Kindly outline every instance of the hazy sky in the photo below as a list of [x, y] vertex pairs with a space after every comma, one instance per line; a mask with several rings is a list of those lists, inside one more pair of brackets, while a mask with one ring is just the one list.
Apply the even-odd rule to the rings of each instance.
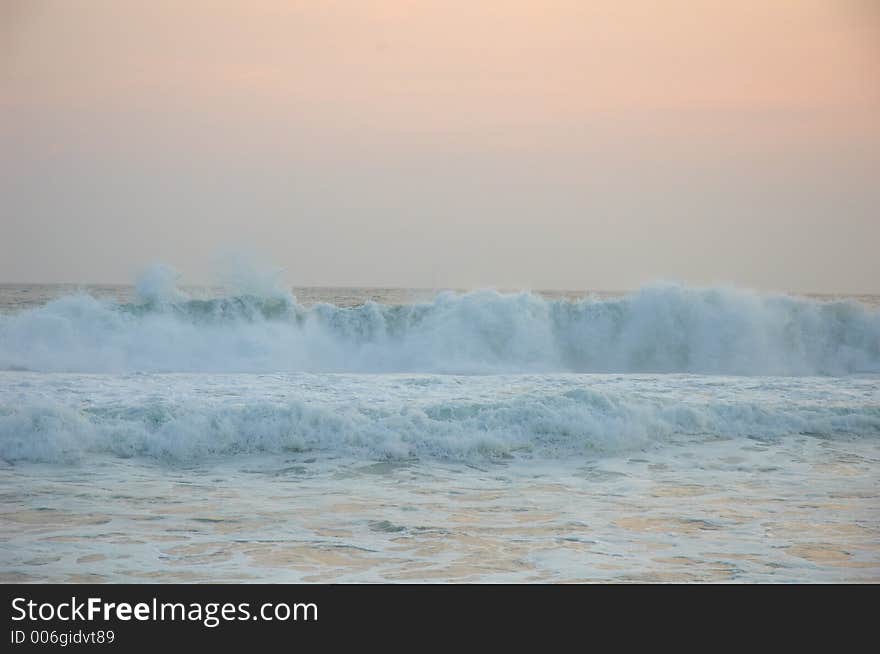
[[0, 0], [0, 281], [129, 281], [138, 268], [158, 259], [174, 265], [191, 281], [206, 281], [216, 251], [241, 246], [263, 252], [295, 285], [475, 286], [626, 289], [657, 278], [785, 290], [880, 292], [880, 3], [876, 0], [239, 0]]

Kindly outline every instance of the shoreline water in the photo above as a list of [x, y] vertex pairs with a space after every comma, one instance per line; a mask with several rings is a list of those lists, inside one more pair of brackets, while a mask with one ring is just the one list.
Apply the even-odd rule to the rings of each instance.
[[876, 444], [829, 443], [803, 437], [782, 447], [725, 441], [707, 446], [680, 443], [667, 449], [567, 462], [540, 460], [472, 465], [416, 461], [378, 462], [299, 455], [259, 457], [182, 467], [105, 457], [72, 467], [33, 463], [0, 470], [4, 492], [0, 518], [6, 538], [0, 576], [6, 582], [193, 582], [208, 581], [271, 582], [697, 582], [880, 582], [880, 520], [876, 478], [880, 449]]
[[[79, 297], [1, 314], [0, 345], [32, 369], [0, 371], [0, 516], [0, 578], [7, 582], [287, 581], [352, 583], [386, 581], [497, 582], [878, 582], [880, 570], [880, 374], [870, 371], [878, 310], [857, 301], [785, 299], [769, 306], [762, 296], [671, 290], [641, 297], [643, 312], [629, 315], [634, 299], [564, 303], [525, 295], [477, 294], [425, 300], [402, 311], [365, 296], [348, 310], [328, 303], [251, 303], [236, 298], [147, 308]], [[604, 349], [571, 350], [564, 360], [548, 345], [561, 335], [589, 337], [592, 324], [623, 324], [635, 314], [648, 322], [622, 349], [606, 332]], [[670, 349], [687, 342], [687, 356], [665, 360], [672, 372], [646, 371], [630, 356], [659, 334]], [[607, 344], [618, 348], [617, 371], [598, 373], [557, 370], [587, 356], [608, 356]], [[340, 371], [297, 370], [297, 363], [326, 362], [335, 347], [344, 355]], [[324, 349], [323, 358], [296, 359], [295, 338]], [[471, 365], [470, 375], [454, 371], [463, 361]], [[779, 369], [812, 374], [770, 375]]]

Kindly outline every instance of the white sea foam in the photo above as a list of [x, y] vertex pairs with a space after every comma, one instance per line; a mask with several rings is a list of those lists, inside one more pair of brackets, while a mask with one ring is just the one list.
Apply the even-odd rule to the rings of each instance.
[[880, 373], [880, 312], [854, 301], [823, 301], [723, 288], [692, 288], [676, 285], [655, 285], [617, 299], [549, 300], [528, 293], [504, 294], [493, 291], [439, 294], [432, 302], [408, 305], [367, 304], [349, 309], [323, 303], [307, 308], [279, 289], [270, 273], [250, 291], [264, 290], [262, 295], [240, 295], [210, 300], [184, 299], [173, 285], [174, 273], [158, 268], [137, 286], [144, 303], [119, 305], [82, 295], [64, 297], [37, 308], [0, 316], [0, 369], [100, 372], [156, 371], [251, 372], [285, 371], [483, 373], [540, 372], [682, 372], [714, 374], [779, 375]]
[[[445, 293], [420, 304], [301, 305], [279, 284], [277, 272], [236, 261], [220, 280], [228, 296], [201, 300], [202, 290], [181, 293], [174, 270], [156, 266], [141, 278], [134, 302], [119, 304], [78, 293], [25, 311], [0, 313], [0, 472], [12, 527], [0, 563], [9, 577], [32, 581], [70, 581], [80, 575], [116, 582], [168, 577], [190, 580], [385, 581], [399, 579], [514, 581], [652, 580], [861, 581], [877, 578], [876, 485], [880, 446], [880, 313], [858, 302], [814, 300], [737, 290], [658, 285], [612, 300], [551, 301], [531, 294]], [[340, 566], [328, 549], [357, 555], [357, 566]], [[344, 304], [369, 294], [325, 294]], [[127, 289], [94, 290], [132, 298]], [[53, 293], [39, 288], [40, 303]]]
[[[880, 371], [880, 312], [854, 301], [821, 301], [733, 289], [655, 285], [616, 299], [549, 300], [529, 293], [504, 294], [493, 291], [438, 294], [433, 301], [407, 305], [365, 304], [347, 309], [326, 303], [305, 307], [279, 285], [277, 270], [258, 271], [240, 260], [225, 281], [233, 295], [209, 300], [189, 298], [176, 288], [177, 273], [164, 265], [151, 268], [137, 283], [138, 302], [121, 305], [84, 294], [63, 297], [39, 307], [0, 316], [0, 409], [0, 456], [8, 460], [62, 461], [97, 452], [185, 461], [213, 455], [306, 450], [392, 458], [429, 457], [464, 459], [535, 453], [549, 456], [639, 448], [689, 434], [707, 438], [772, 438], [792, 434], [871, 437], [880, 432], [880, 403], [875, 382]], [[725, 379], [713, 387], [710, 375], [744, 375], [745, 384]], [[620, 384], [593, 373], [621, 373]], [[681, 381], [679, 373], [697, 373], [699, 381]], [[750, 378], [764, 391], [751, 396]]]
[[684, 437], [704, 439], [751, 438], [768, 441], [797, 433], [824, 438], [875, 438], [880, 436], [880, 397], [875, 378], [854, 377], [847, 381], [805, 377], [799, 384], [774, 377], [756, 385], [751, 379], [658, 375], [644, 377], [595, 375], [452, 377], [448, 376], [280, 375], [84, 375], [7, 373], [0, 378], [0, 456], [6, 460], [68, 461], [94, 452], [182, 461], [247, 453], [322, 452], [368, 458], [431, 458], [466, 460], [525, 455], [557, 457], [579, 454], [605, 454], [648, 447]]

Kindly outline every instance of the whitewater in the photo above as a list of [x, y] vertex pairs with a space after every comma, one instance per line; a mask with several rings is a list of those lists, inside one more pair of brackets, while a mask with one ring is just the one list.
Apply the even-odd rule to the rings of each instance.
[[530, 293], [503, 294], [490, 290], [465, 293], [443, 292], [427, 303], [385, 305], [370, 301], [352, 308], [320, 303], [307, 308], [286, 292], [263, 296], [246, 295], [208, 299], [184, 299], [176, 289], [142, 291], [139, 303], [118, 304], [81, 294], [56, 299], [40, 307], [0, 318], [0, 369], [52, 372], [337, 372], [382, 373], [401, 372], [478, 374], [575, 372], [638, 373], [645, 372], [750, 375], [826, 375], [880, 372], [880, 312], [852, 300], [820, 301], [722, 288], [695, 289], [676, 285], [657, 285], [615, 299], [549, 300]]
[[655, 284], [631, 293], [430, 292], [387, 289], [286, 289], [273, 274], [241, 276], [219, 289], [182, 288], [174, 271], [158, 265], [129, 287], [0, 287], [0, 520], [5, 538], [0, 573], [4, 580], [370, 581], [401, 580], [480, 581], [851, 581], [880, 580], [880, 303], [876, 298], [791, 296], [734, 288]]

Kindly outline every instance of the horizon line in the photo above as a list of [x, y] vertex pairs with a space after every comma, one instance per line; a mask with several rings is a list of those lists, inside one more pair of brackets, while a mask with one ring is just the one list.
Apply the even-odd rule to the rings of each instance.
[[[694, 288], [718, 288], [728, 287], [743, 290], [749, 290], [764, 294], [780, 293], [790, 295], [823, 296], [861, 296], [880, 297], [880, 290], [874, 291], [813, 291], [785, 289], [767, 289], [757, 288], [733, 282], [719, 282], [708, 284], [701, 284], [659, 278], [634, 288], [611, 288], [537, 287], [521, 285], [507, 286], [502, 285], [442, 286], [405, 286], [390, 284], [282, 284], [282, 287], [293, 289], [334, 289], [371, 290], [422, 291], [440, 292], [445, 291], [468, 292], [483, 290], [494, 290], [502, 292], [528, 292], [583, 293], [587, 292], [624, 295], [633, 293], [657, 283], [672, 283]], [[136, 286], [136, 282], [55, 282], [0, 281], [0, 287], [45, 286], [89, 287], [107, 287], [132, 288]], [[176, 285], [180, 288], [223, 289], [224, 285], [216, 284], [183, 283]]]

